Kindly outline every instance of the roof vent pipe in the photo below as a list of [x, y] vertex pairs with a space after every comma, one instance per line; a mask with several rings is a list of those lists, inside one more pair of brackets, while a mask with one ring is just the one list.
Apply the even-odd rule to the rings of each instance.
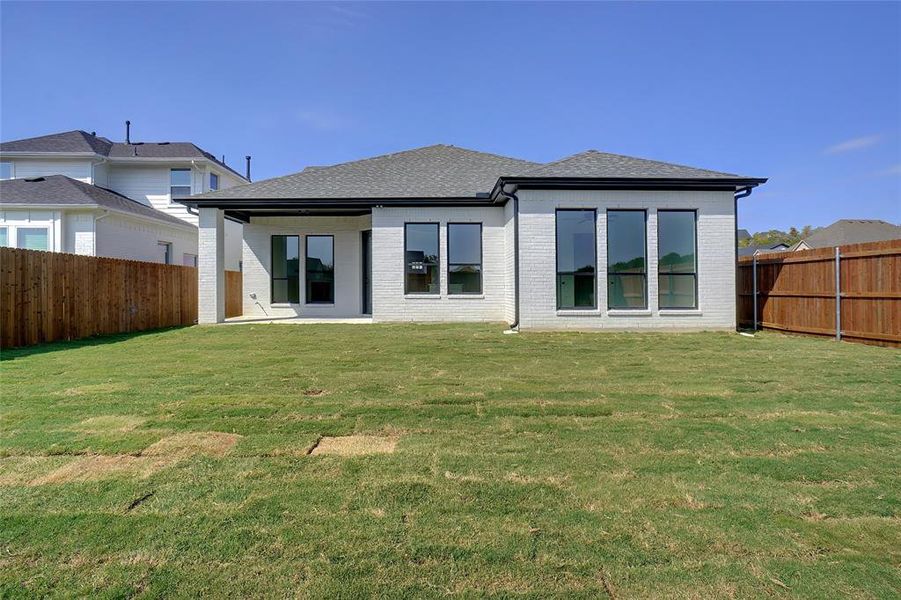
[[125, 125], [126, 123], [126, 144], [130, 144], [130, 120], [126, 120]]
[[251, 157], [252, 156], [249, 155], [245, 156], [246, 162], [246, 178], [249, 183], [251, 180]]

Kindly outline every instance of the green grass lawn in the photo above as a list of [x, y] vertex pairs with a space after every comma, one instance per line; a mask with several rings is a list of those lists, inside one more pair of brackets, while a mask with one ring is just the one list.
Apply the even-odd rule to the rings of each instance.
[[[3, 352], [0, 412], [0, 596], [185, 597], [189, 596], [418, 597], [427, 596], [724, 597], [891, 598], [901, 594], [901, 351], [782, 335], [525, 333], [503, 336], [501, 325], [246, 325], [184, 329]], [[331, 436], [378, 435], [393, 452], [364, 455], [318, 454]]]

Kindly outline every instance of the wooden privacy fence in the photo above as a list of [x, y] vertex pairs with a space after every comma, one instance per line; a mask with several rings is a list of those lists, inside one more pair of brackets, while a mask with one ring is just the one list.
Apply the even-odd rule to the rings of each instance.
[[[195, 324], [197, 318], [198, 300], [197, 269], [192, 267], [29, 250], [0, 248], [0, 347], [6, 348], [31, 345], [39, 343], [145, 330], [164, 327]], [[241, 273], [227, 272], [226, 284], [237, 288], [237, 298], [240, 303]]]
[[901, 346], [901, 239], [795, 252], [772, 253], [738, 259], [738, 319], [740, 325], [810, 334], [832, 336], [839, 339], [891, 346]]

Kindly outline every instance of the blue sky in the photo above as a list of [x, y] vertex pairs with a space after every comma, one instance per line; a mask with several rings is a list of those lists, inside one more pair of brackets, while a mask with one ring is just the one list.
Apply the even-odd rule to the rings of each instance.
[[740, 205], [740, 226], [756, 230], [827, 224], [843, 216], [901, 221], [901, 3], [496, 4], [166, 3], [1, 3], [0, 138], [7, 140], [72, 129], [94, 130], [113, 139], [124, 139], [124, 119], [131, 119], [134, 140], [192, 140], [240, 169], [245, 153], [254, 155], [254, 179], [292, 173], [308, 165], [327, 164], [442, 142], [544, 162], [591, 148], [772, 179]]

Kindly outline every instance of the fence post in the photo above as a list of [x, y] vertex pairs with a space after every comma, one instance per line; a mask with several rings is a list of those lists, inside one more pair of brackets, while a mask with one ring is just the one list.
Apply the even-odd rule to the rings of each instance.
[[834, 265], [835, 275], [835, 324], [836, 332], [835, 337], [837, 341], [841, 341], [841, 287], [840, 264], [840, 247], [835, 247], [835, 261]]
[[752, 269], [753, 293], [753, 330], [758, 331], [758, 293], [757, 270], [757, 258], [756, 254], [753, 256]]

